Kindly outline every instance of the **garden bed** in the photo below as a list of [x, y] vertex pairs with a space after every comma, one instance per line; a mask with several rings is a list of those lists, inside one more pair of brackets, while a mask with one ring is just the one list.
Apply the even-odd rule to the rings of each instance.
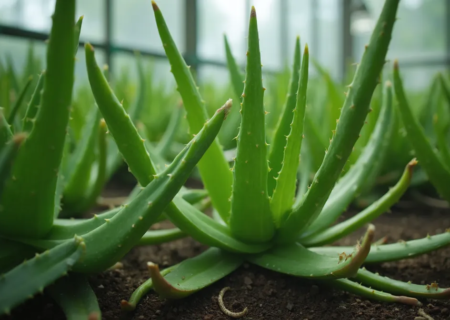
[[[249, 311], [245, 319], [416, 319], [420, 308], [406, 305], [381, 303], [369, 300], [328, 287], [320, 283], [283, 275], [252, 265], [246, 264], [225, 278], [205, 289], [183, 300], [175, 301], [166, 301], [159, 299], [155, 293], [148, 294], [132, 313], [124, 313], [120, 308], [120, 301], [129, 298], [131, 294], [149, 275], [146, 269], [146, 262], [151, 261], [166, 267], [198, 254], [207, 248], [192, 239], [188, 238], [169, 243], [133, 249], [123, 260], [123, 269], [113, 270], [90, 277], [91, 285], [98, 298], [104, 319], [231, 319], [222, 313], [218, 306], [217, 297], [223, 287], [231, 287], [224, 299], [226, 306], [234, 311], [239, 311], [248, 306]], [[376, 238], [387, 236], [389, 242], [422, 238], [429, 234], [442, 233], [450, 224], [450, 211], [427, 208], [419, 208], [415, 204], [403, 202], [403, 208], [398, 208], [374, 221], [376, 228]], [[450, 287], [450, 247], [409, 260], [372, 266], [367, 269], [393, 278], [420, 284], [429, 284], [435, 281], [442, 287]], [[0, 319], [65, 319], [62, 312], [51, 299], [41, 295], [15, 309], [11, 316]], [[434, 319], [450, 319], [450, 301], [422, 300], [424, 311]], [[360, 231], [335, 244], [346, 245], [353, 245], [362, 234]], [[168, 227], [164, 224], [155, 224], [155, 228]]]

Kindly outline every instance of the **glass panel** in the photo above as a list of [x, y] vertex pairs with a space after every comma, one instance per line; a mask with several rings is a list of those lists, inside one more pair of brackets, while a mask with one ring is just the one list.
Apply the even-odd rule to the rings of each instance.
[[[105, 1], [101, 0], [91, 1], [93, 0], [77, 0], [76, 7], [76, 18], [78, 19], [79, 16], [84, 15], [80, 39], [84, 41], [101, 42], [105, 41], [106, 30], [105, 21], [106, 9], [105, 5]], [[34, 0], [27, 0], [32, 1]]]
[[302, 53], [305, 44], [309, 44], [309, 49], [313, 58], [316, 53], [313, 47], [311, 47], [312, 43], [312, 33], [311, 26], [312, 22], [311, 1], [307, 0], [288, 0], [288, 11], [287, 16], [289, 25], [288, 26], [288, 38], [287, 36], [288, 44], [288, 50], [289, 66], [291, 65], [294, 53], [295, 38], [300, 35], [300, 41]]
[[[125, 46], [129, 46], [136, 49], [156, 51], [162, 53], [164, 52], [158, 33], [150, 0], [113, 0], [113, 40], [115, 45]], [[183, 52], [185, 47], [184, 40], [185, 21], [184, 17], [185, 7], [185, 1], [175, 0], [166, 0], [157, 2], [164, 16], [173, 38], [179, 50]]]
[[340, 1], [330, 0], [319, 0], [317, 4], [317, 23], [319, 31], [318, 32], [318, 48], [315, 49], [319, 52], [312, 52], [310, 57], [317, 59], [322, 66], [330, 72], [332, 76], [336, 79], [340, 76], [342, 62], [342, 42], [341, 3]]
[[[432, 59], [444, 59], [446, 52], [446, 15], [445, 0], [405, 0], [400, 2], [399, 10], [397, 15], [399, 19], [396, 23], [394, 29], [393, 37], [388, 55], [389, 58], [419, 59], [423, 58]], [[376, 0], [363, 0], [364, 6], [358, 6], [352, 16], [352, 33], [354, 37], [354, 41], [353, 48], [354, 56], [360, 59], [364, 49], [364, 45], [368, 42], [377, 18], [381, 11], [383, 2]]]
[[[0, 3], [0, 23], [12, 26], [39, 32], [49, 32], [51, 25], [51, 16], [54, 10], [55, 0], [2, 0]], [[105, 10], [104, 1], [78, 0], [76, 8], [76, 18], [84, 14], [84, 18], [81, 35], [81, 39], [89, 41], [99, 42], [104, 40], [105, 31], [104, 14]]]
[[248, 12], [245, 1], [239, 0], [197, 0], [198, 10], [198, 53], [201, 58], [219, 61], [226, 62], [226, 58], [224, 44], [223, 35], [226, 34], [233, 54], [238, 63], [245, 64], [245, 55], [247, 48], [247, 37], [246, 12]]

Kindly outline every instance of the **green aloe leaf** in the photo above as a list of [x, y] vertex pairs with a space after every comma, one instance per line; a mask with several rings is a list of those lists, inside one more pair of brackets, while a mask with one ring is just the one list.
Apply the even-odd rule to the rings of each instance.
[[153, 289], [162, 297], [172, 299], [180, 299], [192, 294], [201, 289], [208, 286], [224, 277], [239, 267], [243, 263], [244, 259], [239, 256], [222, 250], [217, 248], [210, 248], [201, 254], [193, 258], [188, 259], [179, 264], [176, 268], [163, 277], [161, 274], [157, 265], [149, 263], [149, 269], [153, 284]]
[[0, 239], [0, 278], [3, 273], [10, 271], [13, 268], [20, 264], [25, 260], [33, 257], [36, 251], [33, 247], [17, 242], [1, 238]]
[[[287, 98], [283, 109], [282, 116], [279, 118], [270, 149], [269, 158], [269, 165], [271, 169], [268, 175], [268, 191], [270, 196], [272, 195], [277, 185], [275, 178], [277, 178], [283, 165], [283, 159], [285, 155], [285, 147], [287, 143], [287, 136], [290, 134], [294, 115], [294, 111], [298, 102], [297, 93], [299, 89], [301, 59], [300, 44], [300, 38], [297, 37], [295, 45], [294, 57], [292, 71]], [[303, 124], [303, 119], [301, 119], [301, 123]]]
[[47, 288], [46, 291], [57, 303], [61, 308], [66, 316], [67, 320], [84, 320], [89, 319], [101, 320], [101, 311], [96, 297], [94, 292], [90, 286], [86, 276], [77, 274], [71, 274], [67, 277], [64, 277], [60, 279], [55, 283]]
[[419, 298], [438, 299], [450, 299], [450, 289], [440, 289], [437, 283], [433, 283], [429, 285], [419, 285], [408, 282], [399, 281], [391, 278], [380, 276], [378, 273], [376, 274], [369, 271], [364, 268], [358, 270], [358, 272], [355, 279], [364, 284], [382, 290], [396, 294]]
[[398, 106], [407, 134], [408, 140], [414, 148], [415, 152], [420, 164], [427, 174], [428, 177], [442, 198], [443, 198], [450, 202], [450, 176], [450, 172], [438, 156], [430, 143], [427, 139], [422, 128], [412, 113], [405, 95], [401, 78], [400, 78], [398, 62], [394, 62], [394, 86], [396, 95], [398, 102]]
[[91, 175], [91, 169], [92, 165], [95, 160], [95, 155], [93, 151], [97, 140], [100, 122], [100, 112], [96, 108], [86, 115], [86, 122], [81, 133], [81, 139], [67, 162], [67, 167], [65, 176], [64, 199], [65, 208], [67, 213], [82, 213], [86, 192], [89, 186]]
[[286, 245], [278, 246], [266, 252], [260, 254], [246, 257], [249, 261], [267, 269], [291, 275], [311, 278], [326, 279], [334, 279], [350, 277], [355, 275], [361, 265], [362, 265], [370, 250], [370, 246], [374, 236], [374, 227], [370, 224], [360, 248], [346, 256], [345, 262], [340, 256], [323, 255], [312, 251], [297, 243]]
[[165, 171], [154, 177], [153, 181], [146, 186], [133, 200], [104, 224], [83, 236], [85, 242], [88, 249], [84, 258], [75, 267], [76, 271], [87, 273], [98, 272], [104, 270], [123, 257], [138, 242], [148, 229], [157, 219], [172, 200], [186, 181], [192, 170], [214, 140], [219, 131], [229, 109], [230, 105], [225, 105], [207, 122], [199, 133], [180, 153], [168, 167]]
[[44, 86], [45, 70], [40, 75], [34, 91], [28, 104], [23, 120], [22, 130], [25, 132], [31, 132], [33, 128], [34, 124], [34, 120], [39, 109], [39, 106], [41, 102], [42, 91]]
[[390, 209], [391, 206], [395, 204], [406, 191], [408, 189], [412, 176], [412, 172], [417, 163], [417, 160], [412, 160], [406, 167], [401, 178], [385, 195], [361, 212], [342, 222], [332, 226], [322, 231], [300, 240], [301, 243], [306, 246], [317, 246], [331, 243], [347, 235], [373, 220], [380, 215]]
[[137, 245], [152, 245], [164, 243], [187, 237], [188, 235], [176, 227], [171, 229], [155, 230], [147, 231], [139, 241]]
[[[450, 245], [450, 230], [444, 233], [420, 239], [408, 241], [402, 241], [393, 244], [377, 245], [372, 246], [369, 254], [366, 259], [365, 263], [377, 263], [400, 260], [410, 258], [436, 250]], [[343, 253], [350, 254], [353, 250], [353, 248], [348, 246], [338, 246], [334, 247], [312, 247], [308, 249], [317, 253], [337, 256]]]
[[364, 52], [361, 62], [349, 89], [333, 138], [322, 164], [315, 176], [312, 185], [301, 201], [284, 222], [277, 235], [277, 241], [282, 243], [291, 242], [319, 215], [327, 200], [358, 138], [367, 114], [370, 110], [370, 101], [385, 61], [385, 57], [387, 52], [396, 16], [399, 0], [385, 1], [384, 6], [374, 30], [369, 44]]
[[237, 142], [237, 154], [234, 162], [233, 173], [233, 186], [231, 202], [231, 213], [229, 223], [233, 235], [241, 240], [251, 242], [265, 242], [271, 239], [275, 231], [275, 227], [271, 213], [267, 187], [268, 170], [266, 138], [265, 133], [265, 112], [263, 103], [264, 89], [262, 83], [261, 61], [256, 13], [254, 7], [252, 7], [249, 26], [246, 79], [241, 110], [242, 117]]
[[357, 161], [345, 175], [337, 182], [322, 211], [317, 218], [299, 238], [302, 239], [309, 237], [320, 231], [325, 231], [327, 227], [333, 223], [345, 210], [350, 204], [353, 199], [364, 189], [369, 189], [373, 184], [383, 164], [383, 161], [386, 156], [388, 147], [394, 131], [395, 115], [392, 105], [392, 89], [391, 85], [388, 81], [385, 86], [384, 103], [376, 125], [368, 143]]
[[[39, 237], [48, 232], [53, 224], [54, 214], [54, 202], [55, 192], [64, 145], [69, 116], [74, 76], [74, 34], [75, 0], [57, 0], [47, 52], [47, 70], [45, 74], [44, 88], [41, 105], [32, 131], [20, 149], [12, 169], [12, 178], [7, 182], [0, 200], [3, 211], [0, 217], [0, 233], [18, 236]], [[22, 201], [16, 201], [19, 196]]]
[[175, 140], [175, 136], [180, 126], [181, 120], [182, 120], [183, 110], [181, 107], [177, 107], [172, 114], [168, 125], [161, 139], [157, 144], [155, 152], [159, 154], [164, 158], [168, 156], [169, 152], [174, 140]]
[[269, 243], [257, 243], [253, 244], [242, 241], [234, 237], [229, 227], [218, 222], [212, 219], [199, 210], [192, 206], [179, 196], [176, 196], [173, 201], [174, 205], [170, 205], [166, 210], [169, 220], [181, 230], [196, 240], [209, 246], [216, 247], [229, 251], [239, 253], [257, 253], [262, 252], [270, 248], [273, 244]]
[[13, 134], [12, 133], [11, 128], [9, 124], [6, 120], [4, 113], [4, 109], [0, 107], [0, 150], [2, 150], [5, 145], [11, 138]]
[[[182, 56], [178, 50], [167, 27], [162, 13], [156, 3], [152, 1], [155, 18], [161, 40], [168, 59], [171, 65], [171, 71], [175, 79], [187, 113], [187, 118], [191, 134], [197, 134], [208, 118], [205, 106], [192, 75]], [[225, 158], [222, 150], [217, 140], [216, 140], [200, 162], [198, 166], [201, 174], [204, 185], [210, 196], [214, 206], [219, 212], [222, 218], [227, 222], [230, 212], [230, 204], [229, 199], [231, 195], [232, 177], [228, 163]]]
[[358, 295], [369, 299], [386, 302], [406, 304], [416, 306], [421, 306], [422, 304], [417, 299], [404, 296], [395, 296], [391, 294], [383, 292], [370, 288], [364, 286], [360, 284], [350, 280], [346, 279], [339, 279], [326, 282], [332, 286]]
[[[23, 101], [27, 94], [28, 90], [29, 89], [31, 85], [33, 80], [33, 76], [30, 76], [27, 80], [24, 87], [22, 89], [9, 115], [7, 120], [10, 125], [13, 125], [17, 114], [23, 102]], [[20, 128], [16, 128], [16, 132], [20, 130]]]
[[114, 94], [95, 59], [94, 48], [89, 44], [85, 45], [86, 62], [89, 80], [96, 102], [121, 153], [128, 164], [131, 171], [141, 185], [145, 186], [153, 180], [153, 177], [156, 173], [144, 144], [144, 140], [140, 136], [130, 117]]
[[[153, 282], [152, 278], [150, 278], [147, 280], [138, 287], [132, 294], [129, 300], [122, 300], [121, 303], [121, 307], [123, 311], [133, 311], [142, 298], [152, 289], [153, 289]], [[165, 269], [160, 272], [161, 277], [166, 275], [176, 268], [179, 264], [172, 266]]]
[[283, 147], [284, 154], [282, 166], [276, 179], [276, 187], [273, 193], [271, 201], [271, 210], [276, 223], [279, 227], [281, 221], [291, 208], [294, 203], [298, 169], [300, 161], [300, 155], [303, 138], [303, 131], [306, 102], [308, 79], [309, 57], [308, 47], [306, 44], [300, 74], [300, 78], [296, 103], [295, 109], [292, 110], [293, 116], [289, 134], [285, 138], [285, 147]]
[[69, 271], [72, 266], [82, 257], [82, 254], [85, 249], [85, 245], [81, 238], [76, 238], [41, 254], [37, 254], [33, 259], [27, 261], [0, 277], [0, 314], [9, 313], [11, 309], [32, 296], [38, 292], [42, 292], [45, 287]]
[[[224, 35], [224, 41], [226, 57], [227, 61], [227, 65], [230, 76], [231, 83], [235, 97], [236, 97], [236, 101], [241, 101], [241, 96], [244, 90], [244, 80], [245, 78], [236, 62], [236, 61], [233, 55], [226, 35]], [[238, 112], [238, 108], [230, 112], [229, 119], [222, 130], [222, 134], [220, 137], [221, 141], [224, 146], [230, 146], [232, 143], [232, 141], [236, 136], [238, 134], [240, 121], [240, 113]]]

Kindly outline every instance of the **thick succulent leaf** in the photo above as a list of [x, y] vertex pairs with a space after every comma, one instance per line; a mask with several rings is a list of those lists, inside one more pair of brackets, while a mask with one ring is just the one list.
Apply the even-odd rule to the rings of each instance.
[[345, 210], [350, 204], [353, 199], [364, 189], [370, 188], [374, 181], [380, 170], [390, 142], [392, 137], [395, 122], [394, 115], [394, 110], [392, 106], [392, 88], [390, 83], [386, 83], [383, 107], [379, 116], [377, 123], [369, 141], [357, 161], [350, 169], [336, 184], [320, 214], [300, 237], [300, 239], [306, 238], [318, 232], [323, 231], [337, 219]]
[[146, 232], [139, 241], [137, 245], [152, 245], [159, 244], [172, 241], [183, 238], [189, 236], [178, 228], [171, 228], [173, 229], [151, 230]]
[[153, 180], [153, 176], [156, 172], [153, 166], [143, 140], [140, 136], [130, 117], [114, 94], [95, 59], [94, 48], [89, 44], [85, 45], [86, 62], [89, 80], [91, 88], [98, 106], [121, 153], [128, 165], [131, 171], [141, 185], [145, 186]]
[[75, 24], [74, 29], [74, 54], [76, 55], [79, 45], [79, 40], [84, 16], [80, 16]]
[[329, 72], [316, 60], [312, 58], [312, 63], [314, 67], [318, 72], [325, 82], [327, 91], [326, 92], [327, 96], [326, 103], [326, 114], [328, 114], [329, 132], [335, 129], [335, 122], [339, 117], [340, 113], [340, 109], [344, 101], [342, 91], [338, 88], [337, 84], [333, 79]]
[[[31, 85], [33, 80], [33, 76], [30, 76], [27, 80], [24, 87], [22, 89], [9, 115], [7, 120], [10, 125], [13, 125], [17, 114], [29, 89]], [[15, 128], [15, 132], [19, 132], [20, 128]]]
[[369, 252], [371, 243], [374, 236], [374, 228], [371, 224], [368, 229], [361, 246], [358, 250], [344, 257], [338, 255], [334, 256], [315, 253], [299, 244], [293, 244], [278, 246], [266, 252], [256, 255], [248, 256], [247, 259], [251, 262], [263, 267], [274, 271], [296, 276], [323, 279], [334, 279], [350, 277], [354, 276], [363, 263]]
[[[378, 263], [390, 261], [395, 261], [410, 258], [436, 250], [450, 245], [450, 230], [444, 233], [416, 240], [406, 241], [401, 241], [395, 244], [373, 245], [366, 259], [365, 263]], [[320, 254], [325, 254], [335, 256], [343, 253], [350, 254], [353, 250], [353, 248], [348, 246], [336, 246], [334, 247], [311, 247], [310, 250]]]
[[[6, 181], [10, 178], [11, 167], [16, 156], [20, 146], [26, 138], [25, 134], [21, 133], [12, 137], [0, 151], [0, 193], [1, 195]], [[1, 213], [4, 214], [6, 213]]]
[[429, 285], [421, 285], [413, 284], [410, 282], [405, 282], [382, 276], [377, 273], [373, 273], [363, 268], [358, 271], [355, 279], [365, 285], [396, 294], [419, 298], [438, 299], [450, 299], [450, 289], [440, 289], [437, 283], [433, 283]]
[[174, 160], [163, 173], [155, 176], [154, 180], [143, 189], [136, 198], [127, 205], [109, 221], [83, 237], [88, 249], [83, 260], [74, 267], [76, 271], [88, 273], [102, 271], [123, 257], [139, 240], [162, 213], [164, 209], [171, 201], [188, 178], [192, 170], [214, 140], [226, 116], [230, 105], [226, 105], [218, 110], [199, 133]]
[[269, 199], [267, 191], [267, 179], [268, 175], [267, 150], [265, 131], [265, 112], [263, 103], [264, 89], [262, 84], [261, 61], [256, 13], [252, 6], [249, 28], [246, 75], [241, 112], [241, 123], [237, 141], [237, 152], [233, 169], [233, 183], [231, 203], [231, 213], [229, 222], [230, 228], [234, 236], [244, 241], [253, 242], [263, 242], [268, 241], [272, 238], [275, 231], [275, 227], [271, 213]]
[[101, 320], [101, 313], [96, 296], [89, 284], [87, 277], [85, 275], [71, 274], [67, 277], [64, 277], [60, 279], [55, 283], [47, 288], [46, 291], [57, 303], [61, 308], [66, 316], [67, 320]]
[[[137, 52], [135, 53], [136, 59], [136, 68], [138, 75], [139, 81], [139, 85], [137, 94], [137, 98], [127, 111], [132, 122], [136, 122], [138, 120], [142, 110], [145, 106], [146, 91], [148, 87], [148, 85], [145, 77], [144, 68], [140, 54]], [[121, 155], [121, 151], [114, 139], [109, 139], [107, 147], [108, 152], [107, 161], [107, 173], [106, 175], [108, 179], [113, 175], [122, 163], [123, 159]], [[106, 80], [110, 79], [109, 78], [109, 68], [106, 66], [104, 66], [102, 72]]]
[[91, 110], [91, 112], [87, 114], [85, 126], [83, 128], [81, 132], [81, 138], [73, 154], [69, 156], [70, 158], [67, 162], [67, 167], [65, 176], [64, 199], [64, 211], [68, 213], [76, 213], [80, 214], [84, 208], [83, 204], [91, 178], [91, 168], [96, 156], [93, 151], [97, 140], [100, 122], [100, 112], [96, 108]]
[[[153, 282], [152, 278], [150, 278], [147, 280], [138, 287], [132, 294], [129, 300], [128, 301], [124, 300], [121, 301], [121, 307], [123, 311], [133, 311], [142, 298], [153, 288]], [[176, 268], [179, 264], [172, 266], [165, 269], [160, 272], [161, 276], [165, 276], [166, 275]]]
[[[297, 36], [295, 47], [292, 71], [289, 87], [289, 90], [282, 114], [278, 121], [270, 148], [269, 159], [269, 165], [271, 169], [268, 175], [268, 191], [270, 196], [272, 195], [277, 184], [276, 180], [283, 165], [283, 160], [285, 153], [285, 147], [287, 143], [286, 138], [290, 133], [292, 129], [292, 125], [294, 114], [294, 109], [296, 109], [296, 104], [298, 103], [297, 92], [299, 89], [301, 57], [300, 48], [300, 38]], [[301, 119], [302, 125], [303, 123], [303, 119]], [[297, 108], [297, 115], [299, 112]]]
[[450, 86], [442, 74], [439, 74], [439, 79], [441, 86], [442, 87], [445, 98], [446, 98], [448, 107], [450, 107]]
[[450, 202], [450, 172], [438, 156], [425, 135], [423, 130], [418, 121], [411, 112], [403, 87], [399, 72], [398, 62], [394, 62], [394, 86], [396, 95], [398, 102], [398, 107], [409, 141], [414, 148], [415, 152], [420, 164], [427, 174], [428, 177], [442, 198], [443, 198]]
[[167, 157], [169, 153], [174, 140], [176, 134], [180, 126], [181, 121], [184, 110], [180, 107], [177, 107], [172, 113], [169, 123], [161, 139], [156, 146], [155, 151], [163, 157]]
[[[187, 112], [187, 118], [191, 134], [197, 134], [208, 118], [205, 106], [192, 75], [182, 56], [178, 50], [167, 27], [163, 16], [156, 3], [152, 1], [155, 18], [161, 40], [168, 59], [171, 65], [171, 71], [176, 81], [178, 88], [180, 94]], [[204, 185], [210, 196], [214, 206], [219, 212], [223, 219], [227, 222], [230, 212], [230, 204], [229, 199], [231, 195], [232, 175], [220, 145], [216, 140], [200, 162], [198, 166]]]
[[167, 215], [171, 222], [184, 232], [196, 240], [209, 246], [216, 247], [229, 251], [239, 253], [257, 253], [265, 251], [273, 245], [270, 243], [258, 243], [253, 244], [242, 241], [234, 237], [231, 232], [229, 227], [222, 224], [212, 219], [194, 207], [189, 204], [183, 199], [178, 196], [173, 199], [174, 205], [170, 205], [166, 209]]
[[4, 273], [10, 270], [21, 263], [26, 259], [30, 258], [37, 252], [33, 247], [20, 243], [5, 239], [0, 238], [0, 277]]
[[38, 111], [41, 100], [41, 93], [44, 86], [45, 71], [40, 75], [34, 91], [29, 102], [23, 119], [23, 123], [22, 130], [25, 132], [31, 132], [33, 128], [34, 124], [34, 120]]
[[303, 138], [304, 115], [305, 113], [308, 78], [309, 58], [308, 45], [305, 49], [300, 73], [300, 77], [295, 109], [292, 110], [293, 114], [293, 118], [290, 126], [290, 130], [289, 134], [285, 136], [285, 145], [282, 150], [284, 156], [279, 174], [276, 178], [276, 187], [273, 193], [270, 204], [275, 223], [279, 226], [280, 222], [289, 211], [294, 203], [297, 178], [297, 173], [300, 161], [300, 155]]
[[326, 202], [347, 160], [358, 137], [370, 107], [370, 100], [377, 84], [379, 76], [383, 67], [390, 40], [398, 6], [399, 0], [391, 0], [385, 2], [384, 6], [374, 30], [369, 44], [364, 52], [361, 63], [350, 86], [332, 141], [321, 166], [315, 176], [312, 185], [299, 204], [284, 222], [277, 235], [277, 241], [283, 243], [291, 242], [298, 237], [299, 233], [307, 227], [318, 216]]
[[32, 131], [27, 139], [20, 149], [12, 169], [12, 177], [5, 187], [0, 202], [5, 214], [0, 216], [0, 231], [4, 234], [33, 237], [40, 237], [49, 231], [53, 223], [54, 213], [54, 200], [59, 168], [63, 152], [69, 115], [74, 77], [74, 39], [75, 0], [58, 0], [56, 2], [49, 42], [47, 46], [47, 67], [41, 105]]
[[412, 175], [413, 167], [417, 164], [417, 160], [412, 160], [406, 167], [402, 176], [398, 183], [388, 191], [385, 195], [361, 212], [342, 222], [328, 228], [309, 237], [299, 240], [299, 242], [306, 246], [317, 246], [331, 243], [347, 235], [373, 220], [380, 215], [388, 210], [391, 206], [395, 204], [406, 191], [410, 183]]
[[153, 289], [162, 297], [172, 299], [176, 299], [183, 298], [219, 280], [238, 268], [244, 261], [244, 257], [227, 252], [217, 248], [210, 248], [198, 256], [186, 260], [181, 263], [173, 270], [164, 277], [161, 274], [157, 265], [152, 263], [148, 264], [149, 269], [153, 284]]
[[45, 287], [60, 277], [66, 274], [69, 269], [81, 258], [85, 249], [85, 245], [81, 238], [75, 238], [39, 255], [38, 254], [32, 259], [23, 263], [17, 267], [0, 277], [0, 314], [9, 313], [11, 309], [38, 292], [42, 292]]
[[80, 209], [81, 213], [86, 210], [95, 204], [103, 189], [103, 187], [107, 179], [107, 139], [107, 129], [106, 122], [102, 119], [100, 122], [98, 133], [98, 152], [96, 166], [96, 175], [95, 179], [91, 185], [90, 184], [86, 193], [86, 197], [83, 202], [83, 204]]
[[[69, 239], [76, 235], [81, 236], [92, 231], [105, 223], [123, 209], [123, 205], [122, 207], [118, 207], [97, 215], [89, 219], [56, 219], [51, 231], [44, 237], [49, 240], [60, 240]], [[192, 197], [190, 191], [180, 191], [179, 195], [189, 203], [192, 204], [196, 203], [201, 197], [200, 192], [194, 189]], [[138, 193], [133, 197], [129, 197], [128, 202], [129, 203], [140, 193]], [[139, 191], [141, 191], [142, 187], [139, 187]]]
[[4, 113], [4, 109], [2, 108], [0, 108], [0, 150], [2, 150], [2, 149], [6, 143], [8, 141], [11, 139], [12, 135], [11, 127], [10, 126], [6, 120]]
[[397, 303], [401, 303], [416, 306], [420, 306], [422, 305], [417, 299], [404, 296], [395, 296], [391, 294], [372, 289], [350, 280], [346, 279], [338, 279], [336, 280], [328, 281], [327, 284], [338, 288], [358, 295], [366, 298], [379, 301]]
[[[243, 74], [241, 73], [240, 68], [237, 64], [235, 59], [233, 55], [229, 44], [226, 35], [224, 35], [224, 40], [225, 50], [227, 62], [227, 66], [229, 71], [231, 83], [237, 101], [241, 101], [241, 96], [244, 90], [244, 84], [243, 82], [245, 78]], [[232, 141], [238, 133], [239, 129], [240, 119], [240, 114], [237, 107], [234, 111], [233, 109], [230, 114], [229, 119], [222, 130], [222, 134], [220, 137], [221, 143], [226, 146], [230, 146]]]

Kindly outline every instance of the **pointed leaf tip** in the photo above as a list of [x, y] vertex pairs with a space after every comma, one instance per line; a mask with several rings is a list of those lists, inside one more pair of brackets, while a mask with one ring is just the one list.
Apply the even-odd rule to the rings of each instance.
[[131, 303], [125, 300], [122, 300], [120, 304], [121, 305], [121, 309], [124, 311], [133, 311], [136, 307], [137, 306], [133, 303]]
[[22, 144], [25, 139], [26, 139], [27, 135], [26, 133], [19, 133], [15, 135], [14, 135], [12, 139], [13, 143], [17, 145], [18, 145]]
[[305, 44], [304, 55], [309, 55], [309, 49], [308, 44]]
[[385, 82], [385, 87], [390, 88], [388, 87], [392, 87], [392, 82], [388, 80]]
[[155, 1], [152, 1], [152, 6], [154, 11], [159, 11], [159, 8]]
[[217, 113], [224, 112], [224, 118], [225, 120], [228, 115], [232, 106], [232, 99], [228, 99], [225, 104], [220, 108], [216, 111]]
[[414, 159], [411, 160], [407, 165], [408, 170], [410, 175], [410, 179], [414, 168], [418, 163], [418, 162], [415, 157]]
[[94, 47], [89, 43], [86, 43], [85, 45], [85, 49], [90, 49], [88, 50], [94, 51]]
[[250, 17], [252, 18], [256, 18], [256, 11], [254, 6], [252, 6], [251, 13]]
[[399, 64], [397, 59], [395, 59], [394, 62], [393, 66], [395, 70], [398, 70], [399, 68]]

